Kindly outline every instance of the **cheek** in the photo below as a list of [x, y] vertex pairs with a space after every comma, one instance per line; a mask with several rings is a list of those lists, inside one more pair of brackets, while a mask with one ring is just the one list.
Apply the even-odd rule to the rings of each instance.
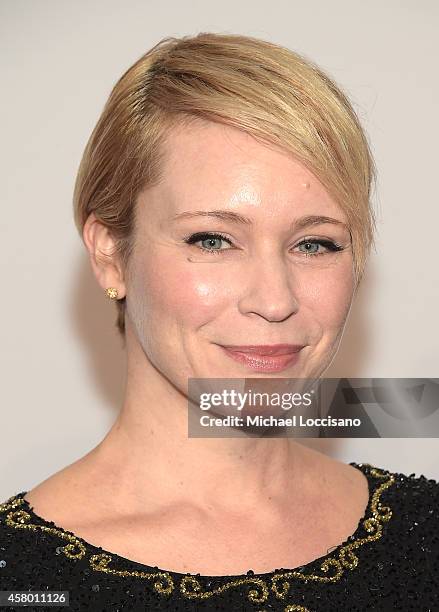
[[[199, 325], [209, 320], [221, 312], [229, 294], [228, 284], [224, 279], [219, 266], [212, 264], [195, 264], [188, 262], [174, 262], [158, 266], [145, 267], [143, 278], [148, 279], [145, 283], [145, 297], [147, 304], [147, 309], [153, 317], [165, 318], [187, 324]], [[156, 269], [160, 269], [160, 274], [155, 273]]]
[[308, 291], [304, 299], [309, 309], [312, 311], [314, 319], [318, 322], [322, 333], [334, 335], [340, 333], [346, 321], [351, 306], [353, 294], [353, 277], [347, 270], [341, 271], [333, 274], [321, 275], [315, 279], [316, 282], [308, 284]]

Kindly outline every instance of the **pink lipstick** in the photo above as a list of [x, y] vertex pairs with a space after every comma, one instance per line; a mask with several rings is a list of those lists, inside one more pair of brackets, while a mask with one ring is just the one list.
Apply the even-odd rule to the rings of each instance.
[[299, 352], [305, 345], [279, 344], [274, 345], [220, 345], [227, 355], [236, 361], [248, 366], [252, 369], [260, 371], [273, 372], [281, 371], [294, 364], [299, 360]]

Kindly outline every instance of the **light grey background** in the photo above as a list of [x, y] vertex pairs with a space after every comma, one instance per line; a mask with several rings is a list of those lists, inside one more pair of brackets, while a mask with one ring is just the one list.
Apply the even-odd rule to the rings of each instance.
[[[377, 202], [379, 229], [377, 253], [373, 253], [338, 354], [327, 376], [374, 377], [438, 377], [439, 371], [437, 315], [439, 311], [437, 157], [439, 137], [437, 107], [439, 93], [437, 72], [439, 5], [433, 0], [386, 0], [279, 1], [165, 2], [127, 1], [3, 0], [0, 4], [1, 119], [2, 123], [1, 171], [2, 323], [1, 359], [2, 391], [0, 499], [31, 487], [92, 449], [106, 434], [122, 402], [124, 379], [124, 353], [114, 327], [115, 311], [93, 278], [86, 253], [74, 226], [71, 201], [75, 175], [84, 146], [116, 79], [140, 56], [163, 37], [209, 31], [247, 34], [280, 43], [309, 57], [333, 76], [349, 95], [370, 137], [379, 172]], [[345, 461], [367, 461], [385, 468], [439, 479], [439, 439], [354, 439], [315, 441], [314, 446]]]

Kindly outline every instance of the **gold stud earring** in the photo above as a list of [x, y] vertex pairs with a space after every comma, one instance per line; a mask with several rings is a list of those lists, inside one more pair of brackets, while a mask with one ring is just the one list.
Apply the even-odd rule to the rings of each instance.
[[105, 290], [105, 291], [108, 298], [113, 299], [117, 299], [118, 295], [118, 291], [116, 288], [110, 287]]

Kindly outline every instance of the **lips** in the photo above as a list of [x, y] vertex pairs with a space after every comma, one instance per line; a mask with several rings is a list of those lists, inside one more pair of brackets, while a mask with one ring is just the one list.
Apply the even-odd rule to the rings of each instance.
[[266, 345], [220, 345], [224, 352], [235, 361], [240, 363], [253, 370], [270, 373], [269, 372], [273, 373], [282, 371], [296, 364], [300, 357], [299, 352], [307, 345], [302, 345], [284, 344]]
[[226, 355], [235, 361], [253, 370], [264, 372], [271, 372], [273, 373], [282, 371], [298, 363], [300, 356], [300, 350], [305, 347], [298, 345], [289, 345], [283, 344], [281, 345], [239, 345], [227, 346], [219, 345]]
[[274, 345], [221, 345], [229, 351], [243, 353], [253, 355], [265, 356], [288, 355], [300, 351], [305, 345], [281, 344]]

